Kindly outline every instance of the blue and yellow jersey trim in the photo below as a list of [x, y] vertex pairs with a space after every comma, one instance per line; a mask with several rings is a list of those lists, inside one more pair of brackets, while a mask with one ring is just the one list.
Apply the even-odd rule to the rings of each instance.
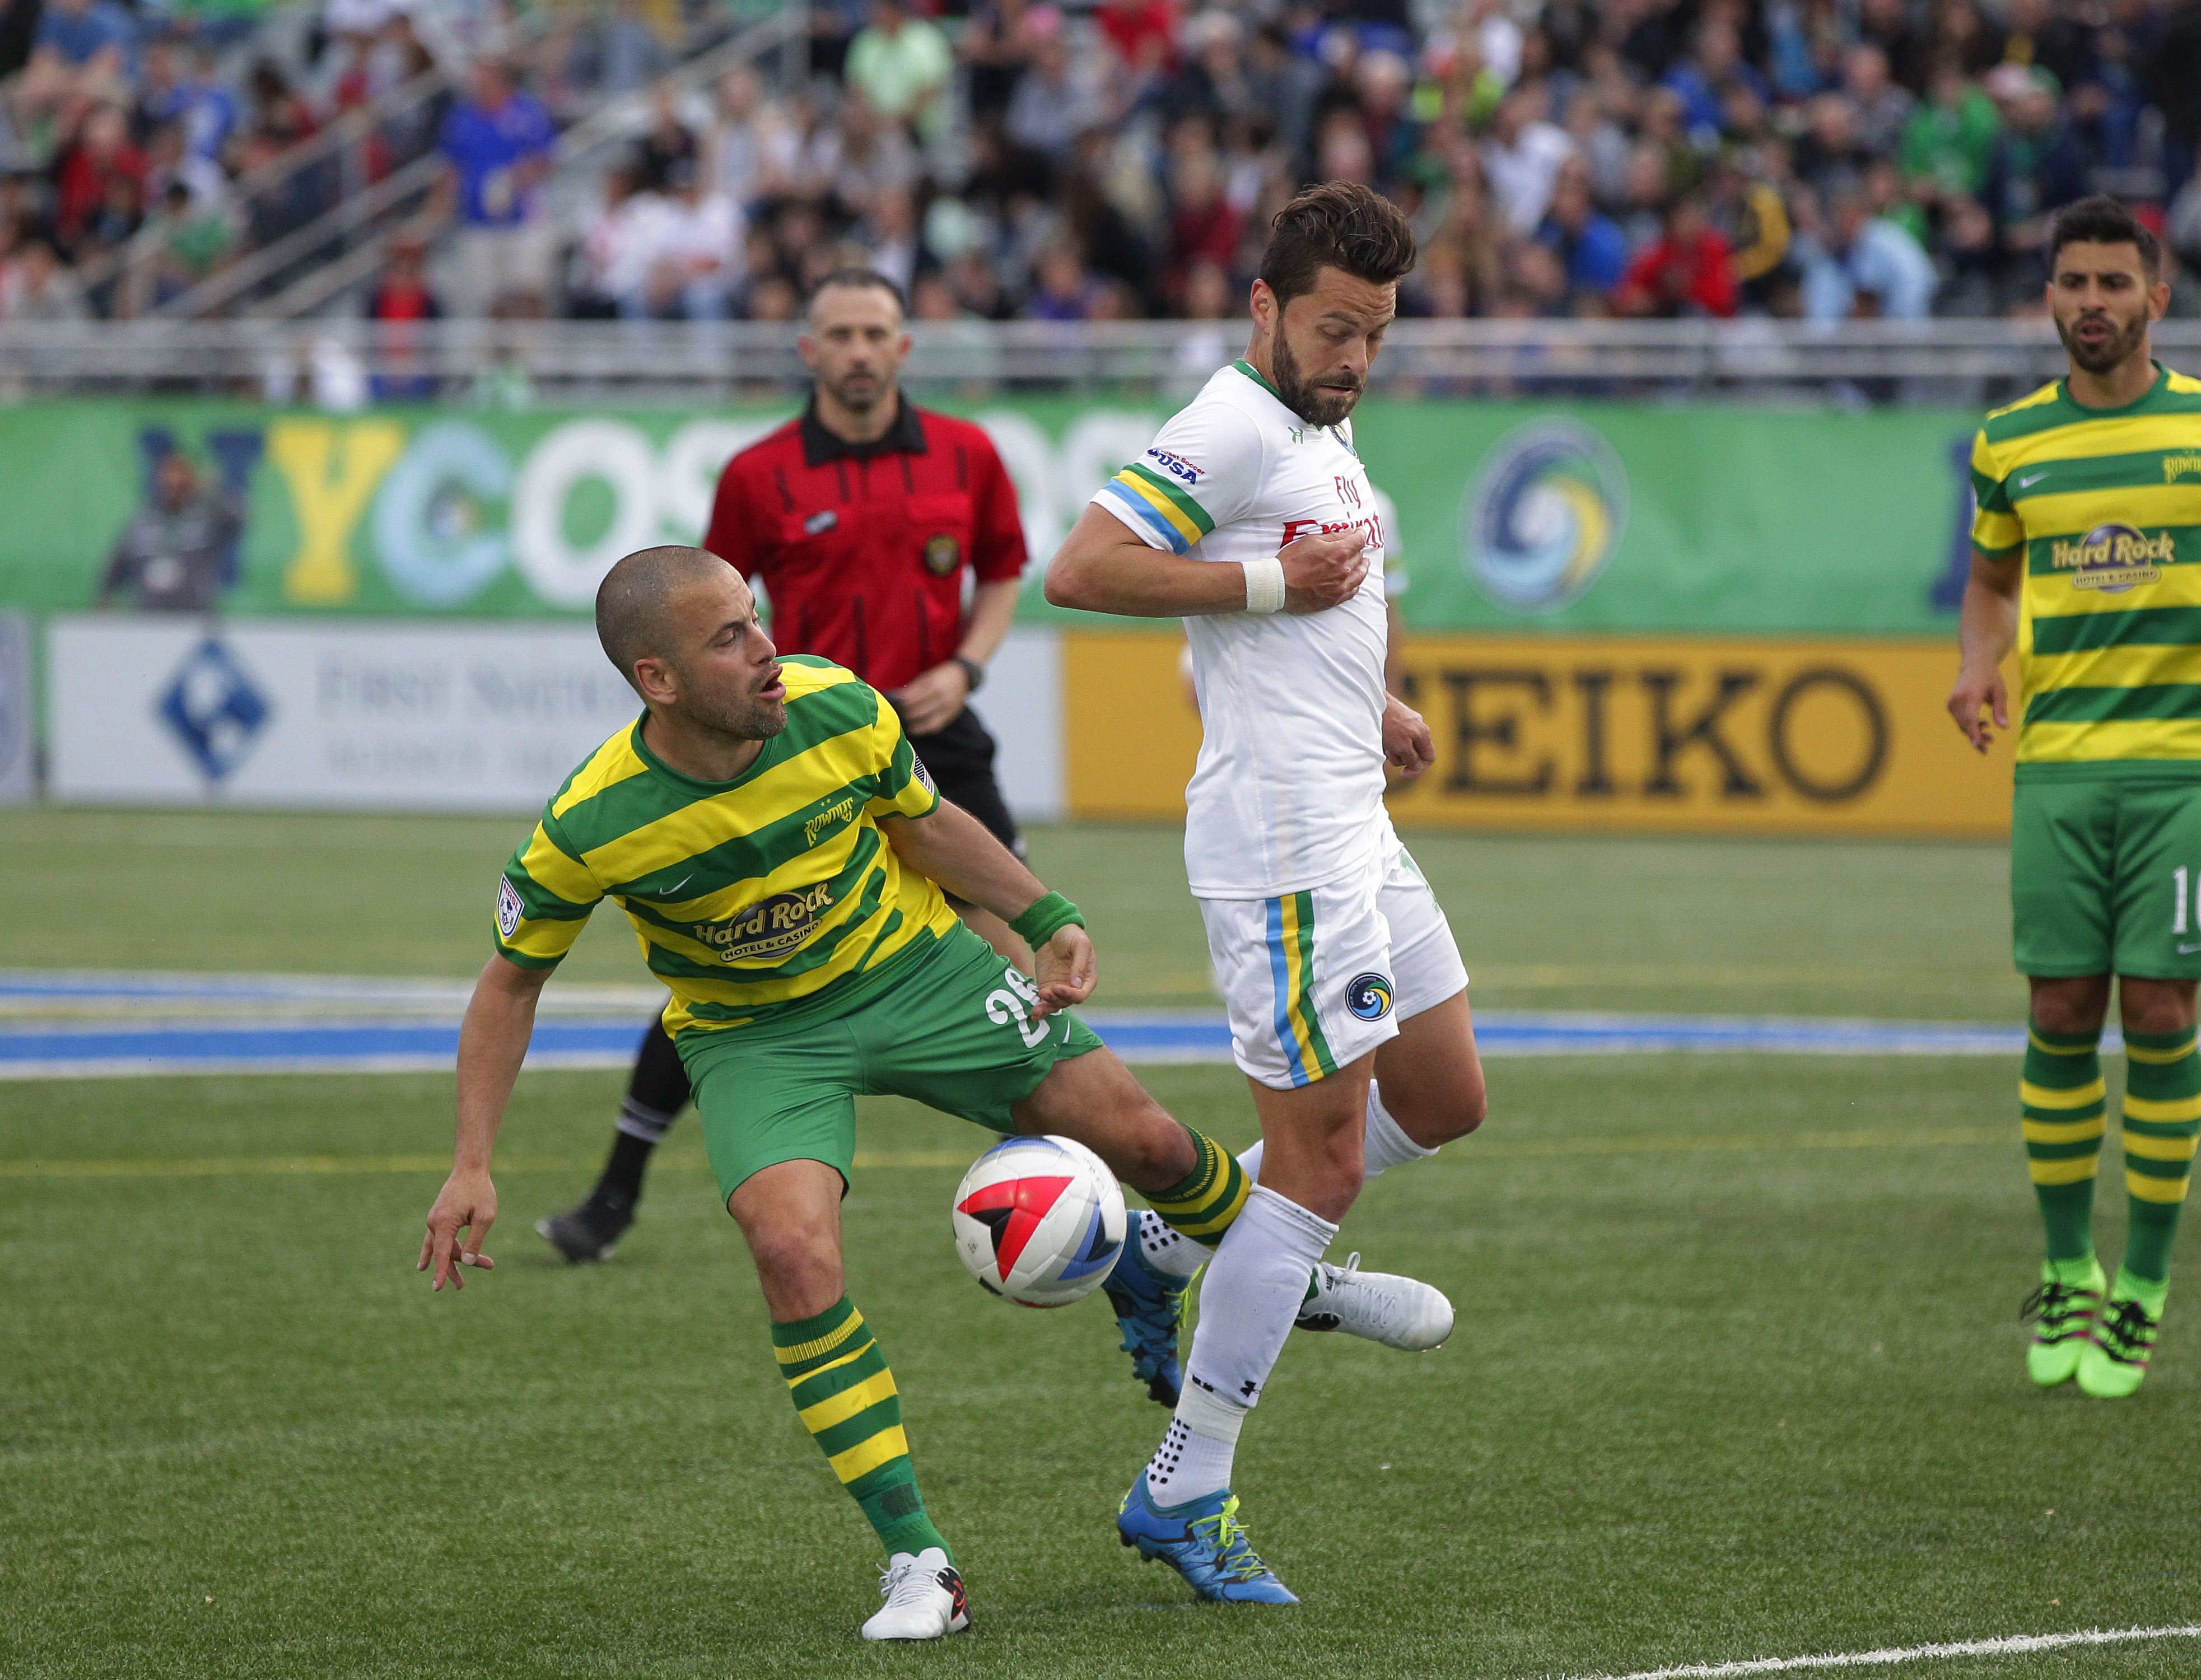
[[1097, 498], [1134, 529], [1149, 534], [1151, 541], [1180, 555], [1214, 529], [1214, 522], [1193, 497], [1160, 475], [1136, 462], [1124, 468], [1103, 486]]
[[1274, 995], [1274, 1025], [1288, 1061], [1294, 1087], [1303, 1086], [1338, 1071], [1312, 998], [1314, 982], [1314, 913], [1312, 892], [1303, 891], [1266, 901], [1267, 940]]

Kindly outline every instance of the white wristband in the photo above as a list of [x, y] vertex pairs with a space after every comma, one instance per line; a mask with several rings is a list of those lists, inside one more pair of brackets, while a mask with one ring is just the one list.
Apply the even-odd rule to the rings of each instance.
[[1286, 601], [1286, 584], [1283, 567], [1280, 557], [1242, 562], [1246, 591], [1245, 610], [1249, 613], [1272, 614], [1282, 610]]

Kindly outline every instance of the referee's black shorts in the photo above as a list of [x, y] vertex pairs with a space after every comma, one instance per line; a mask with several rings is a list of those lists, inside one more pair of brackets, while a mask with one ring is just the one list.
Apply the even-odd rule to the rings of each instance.
[[966, 707], [937, 732], [909, 737], [912, 747], [932, 776], [941, 796], [969, 813], [1016, 855], [1022, 856], [1024, 849], [1000, 789], [995, 772], [996, 743], [975, 712]]

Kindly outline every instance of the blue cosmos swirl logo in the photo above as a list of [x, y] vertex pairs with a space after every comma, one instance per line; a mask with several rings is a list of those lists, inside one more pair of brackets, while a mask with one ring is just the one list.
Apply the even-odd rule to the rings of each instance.
[[1578, 599], [1594, 584], [1617, 549], [1624, 533], [1629, 504], [1627, 477], [1617, 456], [1597, 431], [1575, 420], [1547, 418], [1508, 432], [1492, 449], [1461, 503], [1461, 555], [1470, 581], [1494, 603], [1522, 614], [1555, 612]]
[[1362, 1020], [1373, 1021], [1380, 1019], [1390, 1011], [1394, 1002], [1393, 984], [1388, 976], [1370, 971], [1357, 976], [1348, 984], [1346, 990], [1347, 1006], [1352, 1013]]

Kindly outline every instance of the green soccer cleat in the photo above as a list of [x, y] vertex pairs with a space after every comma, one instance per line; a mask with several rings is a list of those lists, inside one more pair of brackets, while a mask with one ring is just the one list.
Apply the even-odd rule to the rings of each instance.
[[2122, 1273], [2110, 1300], [2101, 1310], [2090, 1340], [2082, 1351], [2076, 1371], [2077, 1384], [2083, 1393], [2095, 1398], [2122, 1399], [2134, 1394], [2143, 1382], [2159, 1330], [2162, 1302], [2158, 1296], [2155, 1312], [2128, 1291], [2127, 1279]]
[[2098, 1263], [2091, 1264], [2091, 1278], [2081, 1283], [2057, 1277], [2055, 1262], [2044, 1262], [2042, 1284], [2021, 1305], [2021, 1321], [2034, 1324], [2034, 1336], [2027, 1354], [2028, 1374], [2034, 1383], [2045, 1388], [2058, 1386], [2075, 1376], [2100, 1313], [2107, 1282]]

